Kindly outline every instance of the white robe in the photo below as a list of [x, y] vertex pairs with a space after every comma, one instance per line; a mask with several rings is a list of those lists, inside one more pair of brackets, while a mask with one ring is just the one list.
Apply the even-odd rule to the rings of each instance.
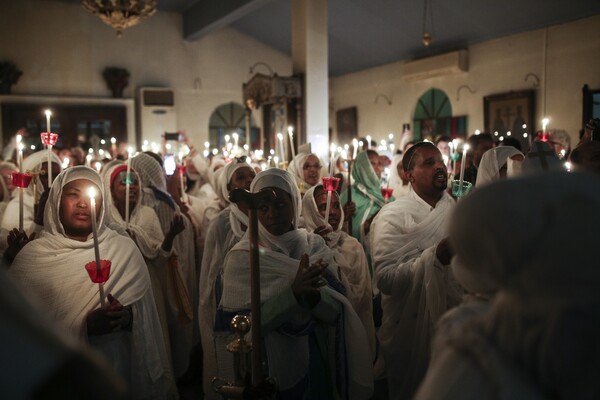
[[[334, 259], [339, 268], [339, 277], [347, 291], [346, 295], [363, 324], [369, 341], [372, 354], [376, 354], [375, 333], [373, 314], [373, 302], [372, 281], [365, 252], [361, 244], [353, 237], [342, 231], [344, 216], [343, 209], [340, 209], [341, 213], [339, 225], [334, 230], [328, 234], [326, 242], [328, 246], [334, 252]], [[302, 200], [304, 221], [308, 231], [313, 232], [317, 228], [325, 225], [325, 219], [319, 213], [314, 196], [314, 189], [323, 185], [317, 185], [307, 190]]]
[[[159, 163], [150, 156], [143, 154], [139, 154], [131, 160], [131, 165], [140, 176], [144, 187], [144, 193], [142, 199], [142, 204], [153, 208], [159, 219], [163, 234], [169, 231], [173, 219], [176, 214], [181, 214], [180, 210], [166, 190], [166, 179]], [[169, 328], [175, 377], [179, 377], [185, 373], [189, 365], [190, 357], [193, 348], [199, 340], [199, 334], [197, 324], [179, 320], [179, 316], [182, 311], [175, 296], [168, 296], [168, 306], [167, 311], [169, 319]], [[185, 284], [191, 304], [194, 308], [191, 315], [196, 315], [197, 311], [195, 308], [198, 303], [198, 268], [196, 264], [194, 234], [192, 225], [190, 220], [185, 215], [183, 219], [185, 226], [184, 231], [177, 235], [173, 243], [174, 253], [178, 256], [179, 269]]]
[[445, 192], [433, 209], [412, 190], [408, 195], [384, 206], [374, 220], [372, 227], [372, 252], [376, 283], [382, 294], [382, 304], [383, 312], [382, 325], [378, 333], [387, 370], [389, 391], [394, 399], [411, 398], [424, 375], [428, 364], [431, 338], [434, 323], [445, 311], [459, 302], [460, 293], [449, 267], [442, 265], [435, 255], [436, 245], [447, 235], [446, 224], [455, 201]]
[[84, 338], [86, 329], [86, 317], [89, 312], [100, 307], [98, 284], [92, 283], [84, 265], [94, 260], [94, 247], [92, 235], [83, 243], [66, 237], [59, 219], [60, 197], [65, 184], [76, 179], [88, 179], [100, 188], [104, 202], [99, 214], [98, 235], [100, 257], [111, 261], [112, 265], [109, 279], [104, 285], [105, 294], [111, 294], [124, 305], [132, 307], [133, 315], [132, 332], [123, 331], [87, 338], [92, 346], [103, 354], [109, 362], [130, 385], [135, 398], [165, 398], [168, 392], [173, 389], [173, 383], [151, 287], [150, 279], [142, 256], [133, 241], [120, 235], [106, 226], [105, 206], [110, 206], [110, 199], [103, 195], [104, 191], [98, 174], [88, 167], [75, 167], [65, 171], [57, 177], [50, 192], [44, 215], [44, 230], [38, 239], [28, 243], [20, 252], [11, 266], [10, 273], [23, 286], [31, 290], [39, 299], [49, 315], [72, 333]]
[[[300, 257], [308, 253], [311, 263], [320, 259], [327, 263], [332, 279], [329, 284], [340, 285], [336, 278], [337, 268], [331, 251], [320, 236], [310, 233], [303, 229], [297, 229], [301, 207], [299, 190], [291, 174], [280, 169], [271, 169], [259, 173], [251, 184], [251, 191], [255, 193], [268, 187], [277, 187], [290, 194], [293, 208], [292, 230], [280, 236], [271, 235], [259, 222], [260, 262], [260, 285], [261, 307], [264, 311], [266, 303], [271, 307], [280, 309], [264, 313], [262, 324], [269, 375], [276, 378], [279, 391], [299, 390], [306, 394], [309, 385], [305, 380], [309, 374], [309, 335], [312, 331], [311, 325], [315, 330], [331, 326], [330, 334], [337, 333], [335, 344], [330, 343], [328, 351], [335, 349], [338, 370], [328, 371], [331, 379], [336, 379], [338, 394], [344, 399], [365, 399], [370, 397], [373, 391], [372, 358], [364, 328], [360, 320], [345, 296], [328, 286], [321, 287], [321, 300], [311, 309], [301, 307], [292, 292], [291, 285], [298, 271]], [[222, 303], [223, 310], [233, 312], [250, 309], [249, 233], [247, 232], [228, 254], [225, 260]], [[283, 305], [273, 304], [280, 300], [287, 299]], [[328, 391], [333, 392], [334, 388], [328, 387]]]

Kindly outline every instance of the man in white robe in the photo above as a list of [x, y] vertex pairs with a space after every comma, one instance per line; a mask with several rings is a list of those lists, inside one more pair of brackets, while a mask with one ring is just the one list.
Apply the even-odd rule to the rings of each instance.
[[384, 206], [373, 222], [372, 249], [376, 283], [382, 294], [383, 315], [381, 328], [378, 333], [387, 370], [389, 392], [392, 399], [411, 399], [425, 373], [429, 359], [430, 341], [434, 324], [444, 312], [459, 303], [460, 292], [449, 268], [451, 252], [446, 239], [446, 223], [455, 201], [446, 193], [447, 181], [447, 170], [440, 151], [430, 142], [420, 142], [411, 147], [403, 158], [403, 166], [412, 187], [408, 195]]

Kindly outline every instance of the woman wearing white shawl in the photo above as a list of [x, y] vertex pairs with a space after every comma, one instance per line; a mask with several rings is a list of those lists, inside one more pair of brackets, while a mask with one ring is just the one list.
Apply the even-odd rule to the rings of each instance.
[[[262, 203], [258, 208], [260, 253], [262, 331], [264, 336], [265, 352], [270, 376], [277, 379], [280, 398], [322, 398], [363, 399], [371, 397], [373, 384], [371, 356], [364, 328], [345, 296], [329, 286], [319, 287], [319, 279], [324, 273], [330, 285], [343, 289], [335, 276], [337, 269], [332, 253], [322, 238], [303, 229], [296, 229], [300, 213], [300, 194], [293, 176], [285, 171], [273, 168], [259, 173], [252, 183], [252, 192], [256, 193], [264, 189], [272, 191], [276, 196], [275, 200]], [[250, 297], [249, 240], [247, 232], [242, 239], [228, 254], [225, 261], [223, 294], [221, 302], [224, 311], [232, 313], [250, 309]], [[331, 340], [333, 333], [337, 333], [335, 343]]]
[[[39, 229], [34, 222], [34, 203], [38, 200], [40, 195], [47, 189], [47, 170], [48, 152], [44, 150], [32, 154], [23, 160], [23, 171], [37, 173], [44, 171], [38, 178], [36, 188], [38, 198], [34, 200], [34, 184], [32, 183], [24, 190], [23, 201], [23, 226], [25, 231], [28, 235]], [[14, 196], [10, 201], [4, 213], [0, 226], [8, 231], [19, 227], [19, 196]], [[61, 160], [55, 153], [51, 153], [51, 163], [54, 177], [61, 171]]]
[[[11, 198], [13, 190], [11, 173], [18, 170], [14, 164], [10, 162], [0, 162], [0, 221], [2, 221], [5, 210]], [[0, 230], [0, 256], [3, 254], [7, 246], [8, 229], [1, 227]]]
[[[186, 371], [189, 365], [190, 355], [194, 346], [199, 340], [199, 333], [196, 324], [192, 320], [197, 313], [196, 307], [198, 303], [197, 290], [199, 268], [196, 264], [194, 235], [192, 222], [184, 216], [183, 221], [185, 225], [184, 231], [175, 237], [173, 255], [169, 262], [179, 270], [186, 288], [180, 287], [174, 279], [177, 273], [168, 274], [170, 280], [168, 284], [169, 290], [168, 302], [169, 306], [167, 309], [175, 378], [181, 377]], [[152, 207], [159, 219], [163, 234], [169, 232], [175, 215], [182, 215], [181, 211], [166, 189], [166, 179], [161, 165], [153, 156], [141, 153], [131, 159], [131, 167], [135, 169], [141, 179], [143, 189], [142, 204]], [[189, 299], [189, 303], [185, 299]]]
[[478, 188], [493, 182], [507, 177], [507, 172], [509, 160], [512, 162], [521, 162], [525, 159], [523, 153], [511, 146], [499, 146], [491, 149], [485, 152], [482, 157], [478, 169], [476, 184]]
[[[371, 278], [365, 253], [361, 244], [354, 238], [343, 231], [344, 212], [340, 206], [338, 193], [333, 191], [329, 219], [328, 223], [330, 227], [327, 233], [320, 234], [324, 237], [328, 246], [334, 252], [334, 259], [339, 268], [339, 278], [347, 289], [347, 297], [362, 322], [368, 337], [371, 351], [375, 355], [375, 331], [373, 317], [372, 296], [373, 298]], [[324, 218], [327, 194], [322, 185], [317, 185], [307, 190], [302, 200], [304, 223], [305, 221], [307, 231], [317, 233], [327, 226]]]
[[118, 225], [127, 230], [145, 259], [151, 280], [154, 297], [160, 320], [166, 349], [170, 356], [171, 352], [170, 337], [168, 326], [167, 311], [168, 303], [166, 299], [170, 292], [167, 286], [168, 280], [168, 259], [172, 252], [174, 238], [183, 228], [183, 221], [181, 216], [176, 216], [166, 239], [162, 231], [159, 219], [153, 209], [142, 204], [140, 200], [140, 180], [135, 170], [130, 169], [130, 218], [128, 227], [124, 219], [125, 209], [125, 198], [118, 194], [125, 191], [125, 183], [127, 171], [127, 166], [122, 162], [112, 164], [101, 173], [105, 188], [105, 193], [113, 195], [110, 210], [111, 222]]
[[[228, 322], [224, 331], [215, 328], [215, 319], [222, 292], [222, 283], [223, 265], [226, 254], [242, 237], [248, 225], [248, 215], [235, 203], [230, 203], [228, 207], [223, 210], [209, 223], [205, 245], [200, 276], [200, 295], [199, 316], [203, 353], [203, 385], [206, 399], [221, 399], [220, 395], [213, 391], [211, 382], [214, 377], [225, 377], [233, 361], [231, 353], [227, 352], [226, 347], [232, 337]], [[242, 188], [248, 190], [255, 175], [253, 168], [247, 163], [245, 158], [234, 159], [231, 163], [224, 167], [221, 176], [225, 184], [221, 184], [222, 192], [222, 197], [228, 200], [229, 191], [235, 188]], [[225, 364], [224, 368], [218, 367]]]
[[294, 178], [302, 194], [308, 189], [320, 182], [322, 165], [319, 159], [315, 154], [309, 153], [298, 153], [288, 166], [288, 171]]
[[408, 180], [402, 178], [399, 171], [403, 170], [402, 165], [403, 154], [395, 154], [392, 159], [390, 167], [391, 171], [390, 173], [389, 188], [393, 190], [393, 195], [396, 199], [402, 197], [406, 196], [410, 190], [410, 185]]
[[[104, 355], [119, 374], [129, 383], [135, 398], [165, 398], [169, 390], [174, 389], [158, 317], [152, 293], [150, 280], [143, 258], [134, 243], [106, 226], [107, 214], [106, 210], [110, 205], [110, 196], [106, 196], [100, 177], [94, 170], [81, 166], [68, 169], [56, 177], [44, 210], [44, 230], [38, 239], [30, 242], [22, 249], [13, 262], [10, 273], [22, 286], [31, 290], [52, 317], [72, 333], [79, 336]], [[97, 284], [92, 283], [84, 265], [94, 260], [94, 242], [92, 237], [89, 204], [89, 199], [82, 186], [89, 187], [95, 185], [99, 193], [97, 232], [100, 256], [112, 262], [109, 280], [104, 285], [105, 293], [112, 296], [132, 311], [129, 318], [121, 317], [131, 322], [129, 331], [121, 325], [111, 333], [90, 336], [86, 334], [86, 322], [89, 334], [90, 315], [105, 312], [101, 310]], [[84, 227], [74, 232], [71, 222], [74, 217]], [[74, 208], [65, 208], [65, 204], [72, 204]]]
[[[592, 234], [600, 224], [600, 180], [592, 175], [562, 172], [552, 172], [535, 176], [505, 180], [478, 190], [459, 202], [452, 220], [450, 240], [456, 252], [453, 262], [456, 277], [468, 288], [486, 292], [496, 292], [487, 313], [471, 321], [445, 340], [445, 346], [436, 354], [416, 399], [600, 399], [600, 345], [600, 299], [598, 295], [600, 280], [597, 251], [597, 235]], [[513, 221], [519, 221], [524, 230], [514, 226]]]

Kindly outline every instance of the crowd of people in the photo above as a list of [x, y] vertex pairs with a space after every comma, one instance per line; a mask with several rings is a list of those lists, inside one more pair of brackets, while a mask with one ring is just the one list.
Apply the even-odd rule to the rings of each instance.
[[[331, 171], [342, 181], [337, 190], [321, 183], [326, 165], [316, 154], [301, 152], [287, 166], [266, 168], [239, 154], [205, 157], [191, 146], [184, 173], [166, 176], [161, 155], [147, 152], [105, 161], [100, 171], [81, 165], [65, 166], [57, 154], [42, 151], [26, 156], [21, 167], [36, 177], [26, 189], [15, 189], [9, 176], [18, 169], [9, 158], [0, 164], [0, 247], [4, 269], [0, 273], [3, 313], [1, 330], [12, 373], [0, 381], [3, 393], [28, 399], [43, 391], [67, 398], [102, 398], [179, 399], [178, 387], [193, 379], [201, 383], [205, 399], [221, 399], [213, 380], [234, 383], [242, 370], [228, 346], [236, 337], [230, 324], [235, 315], [251, 315], [253, 287], [260, 293], [262, 373], [269, 378], [278, 399], [591, 399], [600, 397], [600, 303], [597, 295], [600, 273], [594, 260], [595, 232], [600, 224], [600, 124], [591, 120], [573, 150], [567, 133], [558, 130], [522, 149], [519, 142], [497, 142], [492, 134], [483, 133], [467, 138], [471, 150], [465, 160], [452, 158], [450, 137], [408, 143], [395, 154], [381, 154], [367, 146], [352, 160], [336, 159]], [[100, 259], [110, 261], [110, 275], [104, 283], [92, 282], [85, 265]], [[262, 195], [257, 204], [230, 200], [230, 192], [241, 189]], [[473, 187], [468, 194], [452, 191], [452, 181], [462, 171]], [[258, 251], [260, 282], [251, 286], [251, 252]], [[258, 219], [258, 243], [251, 238], [251, 209]], [[65, 376], [80, 376], [78, 384], [60, 386]], [[98, 194], [91, 201], [90, 187]]]

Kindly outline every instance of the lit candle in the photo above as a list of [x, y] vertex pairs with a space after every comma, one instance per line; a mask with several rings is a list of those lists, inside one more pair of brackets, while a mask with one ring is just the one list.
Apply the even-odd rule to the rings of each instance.
[[358, 147], [358, 141], [355, 137], [352, 141], [353, 147], [353, 155], [352, 160], [356, 159], [357, 155]]
[[237, 133], [233, 133], [232, 136], [234, 140], [234, 144], [233, 149], [234, 155], [238, 155], [238, 142], [239, 136]]
[[116, 142], [116, 138], [113, 137], [112, 136], [110, 140], [111, 142], [112, 156], [115, 157], [116, 157], [116, 149], [117, 151]]
[[[23, 231], [24, 225], [24, 188], [20, 186], [19, 189], [19, 231]], [[18, 151], [17, 156], [17, 160], [19, 168], [19, 173], [23, 174], [23, 149], [24, 145], [21, 142], [22, 138], [21, 135], [17, 135]]]
[[[94, 187], [90, 187], [88, 190], [88, 194], [90, 198], [91, 217], [92, 225], [93, 239], [95, 259], [97, 272], [97, 276], [101, 276], [101, 267], [99, 249], [97, 230], [96, 213], [96, 202], [95, 200], [96, 192]], [[104, 307], [105, 305], [105, 299], [103, 287], [102, 283], [99, 283], [100, 296], [101, 302], [101, 306]]]
[[102, 166], [101, 162], [97, 162], [99, 161], [95, 162], [95, 168], [98, 173], [100, 173], [101, 168]]
[[20, 173], [24, 172], [23, 171], [22, 166], [22, 135], [18, 134], [17, 136], [16, 134], [17, 157], [17, 165]]
[[463, 147], [463, 152], [461, 164], [461, 168], [459, 182], [459, 193], [462, 193], [463, 189], [463, 184], [465, 167], [466, 163], [466, 157], [469, 146], [468, 144], [464, 144]]
[[368, 135], [366, 137], [368, 149], [370, 150], [371, 148], [371, 137], [372, 136]]
[[65, 157], [62, 163], [62, 168], [65, 169], [69, 167], [70, 165], [70, 161], [69, 157]]
[[130, 228], [129, 227], [129, 221], [130, 209], [129, 211], [130, 203], [129, 195], [130, 193], [130, 185], [131, 157], [133, 151], [131, 147], [128, 147], [127, 151], [128, 155], [126, 166], [127, 166], [126, 173], [126, 178], [125, 209], [125, 219], [126, 229]]
[[50, 133], [51, 131], [51, 117], [52, 113], [51, 110], [47, 109], [46, 111], [45, 109], [46, 121], [46, 132]]
[[[48, 178], [48, 187], [49, 189], [52, 185], [52, 173], [51, 160], [52, 146], [50, 143], [47, 147], [48, 151], [47, 158], [47, 162], [48, 172], [47, 170]], [[51, 133], [51, 123], [50, 123], [52, 112], [48, 108], [45, 112], [46, 117], [47, 133]]]
[[331, 143], [330, 148], [330, 172], [330, 176], [331, 178], [334, 174], [335, 155], [336, 151], [336, 147], [335, 143]]
[[84, 164], [88, 167], [91, 167], [91, 164], [92, 156], [93, 155], [89, 154], [87, 155], [86, 156], [86, 164]]
[[282, 133], [278, 133], [277, 136], [279, 143], [281, 159], [282, 164], [283, 163], [285, 163], [285, 152], [283, 142], [283, 135]]
[[293, 139], [293, 129], [290, 125], [288, 128], [288, 132], [290, 147], [292, 159], [293, 161], [295, 158], [295, 149]]
[[542, 125], [543, 129], [542, 130], [542, 134], [541, 141], [547, 142], [549, 139], [549, 134], [547, 130], [548, 122], [549, 124], [549, 120], [547, 117], [542, 119]]

